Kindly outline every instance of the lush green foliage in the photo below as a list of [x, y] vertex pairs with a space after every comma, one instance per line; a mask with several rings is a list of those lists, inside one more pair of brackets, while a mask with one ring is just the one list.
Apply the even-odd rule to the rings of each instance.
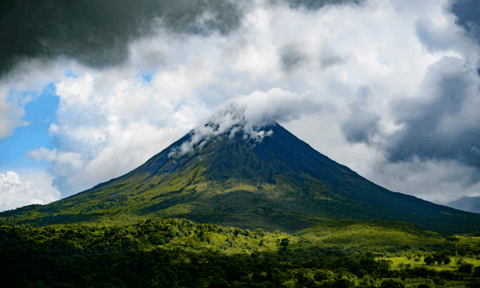
[[[39, 227], [13, 225], [5, 221], [0, 227], [1, 279], [7, 283], [15, 283], [15, 287], [139, 287], [400, 287], [430, 283], [455, 283], [462, 287], [473, 281], [475, 275], [480, 274], [480, 265], [477, 269], [467, 258], [447, 264], [442, 262], [425, 265], [420, 261], [404, 264], [406, 262], [429, 257], [454, 257], [459, 254], [478, 255], [478, 242], [470, 237], [446, 238], [439, 234], [418, 230], [414, 226], [397, 222], [379, 222], [333, 221], [292, 234], [277, 232], [266, 232], [261, 229], [252, 231], [212, 224], [200, 224], [184, 219], [170, 219], [154, 220], [149, 219], [122, 226], [117, 223], [102, 226], [97, 224], [85, 225], [74, 224]], [[372, 242], [368, 250], [364, 247], [374, 230], [384, 241]], [[404, 245], [399, 246], [394, 238], [404, 237]], [[338, 237], [332, 241], [321, 241], [322, 237]], [[392, 232], [395, 237], [385, 237]], [[358, 245], [352, 240], [357, 239]]]

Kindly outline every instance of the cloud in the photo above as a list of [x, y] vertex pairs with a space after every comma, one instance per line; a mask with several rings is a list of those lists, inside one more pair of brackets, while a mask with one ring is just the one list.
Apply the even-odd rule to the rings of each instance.
[[111, 0], [101, 1], [90, 1], [72, 2], [41, 0], [33, 4], [20, 1], [11, 1], [6, 5], [2, 5], [0, 10], [2, 28], [0, 32], [3, 53], [0, 62], [0, 76], [4, 76], [14, 68], [19, 61], [35, 58], [44, 59], [52, 59], [59, 55], [63, 55], [74, 58], [89, 66], [98, 67], [116, 65], [125, 61], [128, 56], [128, 44], [134, 39], [150, 35], [160, 25], [175, 33], [198, 34], [207, 34], [217, 31], [227, 33], [238, 26], [240, 14], [236, 7], [232, 2], [225, 0], [210, 0], [191, 2], [186, 0], [176, 1], [156, 1], [140, 0], [119, 2]]
[[[369, 97], [365, 97], [357, 91], [355, 100], [348, 105], [348, 117], [342, 120], [341, 128], [346, 140], [356, 147], [363, 145], [379, 152], [375, 157], [368, 159], [371, 167], [359, 172], [368, 178], [390, 189], [443, 203], [462, 196], [472, 194], [473, 188], [478, 187], [480, 158], [477, 148], [480, 139], [475, 135], [480, 135], [477, 127], [480, 120], [478, 114], [474, 112], [479, 110], [478, 91], [479, 87], [478, 64], [479, 46], [467, 37], [454, 15], [450, 14], [448, 2], [437, 4], [426, 1], [417, 4], [430, 9], [420, 9], [405, 2], [393, 2], [395, 17], [404, 17], [404, 23], [410, 23], [417, 38], [417, 44], [411, 45], [410, 56], [415, 55], [414, 51], [419, 43], [424, 50], [417, 59], [427, 60], [423, 75], [411, 80], [411, 84], [403, 85], [388, 77], [384, 78], [389, 85], [389, 91], [378, 89], [382, 86], [377, 82], [381, 77], [373, 77], [368, 80]], [[403, 69], [401, 64], [390, 62], [392, 57], [385, 58], [379, 57], [374, 63], [386, 63], [386, 67], [395, 67], [394, 71], [399, 72]], [[391, 54], [410, 63], [411, 67], [415, 67], [414, 59], [402, 57], [393, 52]], [[378, 49], [374, 55], [379, 55]]]
[[71, 152], [57, 151], [57, 149], [47, 149], [41, 146], [39, 149], [29, 152], [28, 155], [29, 157], [38, 161], [43, 160], [50, 162], [53, 162], [59, 164], [69, 164], [73, 170], [77, 170], [83, 167], [83, 163], [81, 155], [77, 153]]
[[[422, 160], [454, 161], [462, 165], [473, 167], [480, 170], [480, 154], [477, 149], [480, 142], [480, 129], [478, 125], [480, 117], [475, 111], [480, 111], [480, 102], [477, 95], [480, 84], [480, 80], [473, 69], [469, 68], [461, 59], [450, 57], [440, 61], [431, 67], [420, 90], [421, 96], [414, 97], [397, 101], [392, 107], [392, 111], [396, 118], [397, 124], [403, 126], [388, 138], [386, 149], [389, 160], [393, 162], [408, 161], [413, 157], [417, 157]], [[477, 175], [469, 180], [471, 185], [480, 179]]]
[[259, 124], [268, 120], [283, 122], [287, 122], [293, 119], [299, 118], [300, 116], [318, 112], [322, 109], [322, 105], [316, 101], [314, 95], [311, 93], [307, 92], [301, 95], [288, 91], [283, 90], [279, 88], [273, 88], [266, 92], [256, 91], [251, 94], [251, 95], [243, 97], [238, 97], [226, 106], [232, 105], [244, 112], [246, 120], [255, 124]]
[[24, 121], [25, 111], [24, 107], [30, 102], [36, 100], [36, 95], [40, 95], [45, 88], [50, 84], [63, 76], [63, 65], [68, 64], [73, 64], [72, 62], [61, 60], [54, 62], [46, 62], [34, 59], [26, 61], [21, 61], [19, 65], [11, 72], [7, 78], [0, 78], [0, 139], [14, 134], [15, 128], [28, 125], [31, 123]]
[[326, 5], [353, 4], [361, 4], [365, 1], [361, 0], [291, 0], [293, 1], [289, 1], [292, 8], [304, 8], [314, 10], [320, 9]]
[[467, 35], [475, 40], [480, 43], [480, 20], [478, 16], [480, 12], [480, 8], [476, 2], [471, 0], [459, 0], [450, 2], [449, 9], [457, 16], [456, 23], [465, 29]]
[[266, 92], [256, 91], [247, 96], [240, 96], [217, 108], [213, 115], [207, 118], [191, 132], [191, 139], [185, 142], [179, 147], [173, 147], [168, 156], [172, 157], [178, 153], [182, 155], [191, 151], [195, 146], [206, 138], [228, 133], [231, 139], [238, 132], [243, 132], [244, 139], [253, 140], [253, 142], [262, 142], [264, 138], [272, 135], [272, 131], [264, 128], [264, 127], [277, 121], [282, 122], [286, 122], [314, 113], [322, 111], [323, 105], [314, 100], [313, 96], [308, 93], [300, 95], [278, 88], [274, 88]]
[[49, 181], [48, 178], [50, 177], [30, 175], [29, 178], [35, 179], [35, 181], [22, 181], [19, 175], [13, 171], [8, 171], [5, 173], [0, 173], [0, 211], [13, 209], [21, 206], [33, 204], [46, 204], [59, 199], [60, 195], [59, 191], [51, 186], [51, 177]]
[[350, 117], [350, 118], [343, 122], [342, 131], [345, 135], [348, 142], [362, 142], [371, 143], [371, 139], [378, 131], [378, 124], [381, 118], [378, 114], [374, 113], [369, 113], [358, 108], [354, 108]]
[[[35, 150], [32, 155], [52, 163], [51, 175], [54, 183], [66, 196], [131, 171], [195, 127], [194, 143], [200, 144], [206, 135], [243, 129], [253, 142], [269, 136], [261, 124], [270, 119], [277, 121], [324, 154], [390, 189], [431, 199], [441, 199], [446, 193], [465, 194], [475, 187], [478, 145], [478, 73], [479, 45], [458, 16], [451, 13], [451, 1], [302, 1], [217, 1], [159, 1], [145, 8], [144, 1], [128, 1], [117, 6], [107, 1], [95, 10], [98, 16], [82, 10], [92, 4], [88, 0], [73, 8], [83, 12], [82, 19], [65, 3], [55, 7], [39, 5], [37, 11], [53, 12], [51, 19], [42, 20], [46, 28], [28, 38], [21, 25], [17, 50], [9, 49], [1, 69], [10, 73], [2, 79], [3, 95], [8, 95], [12, 89], [19, 91], [41, 89], [48, 83], [54, 83], [60, 102], [56, 117], [48, 129], [55, 147]], [[0, 102], [8, 132], [22, 124], [23, 106], [31, 100], [20, 97], [14, 101], [4, 96]], [[424, 177], [451, 179], [449, 183], [430, 181], [419, 191], [408, 185], [418, 168], [425, 167]], [[60, 15], [66, 15], [75, 20], [70, 28], [63, 25]], [[407, 177], [389, 178], [385, 175], [400, 173], [406, 168]], [[469, 177], [446, 177], [457, 173], [448, 164]], [[80, 155], [75, 158], [60, 160], [60, 155]], [[100, 19], [107, 11], [113, 11], [105, 20]], [[29, 9], [22, 17], [34, 15]], [[381, 182], [382, 175], [391, 180]], [[209, 121], [217, 124], [204, 127]], [[183, 152], [191, 149], [186, 143]]]
[[23, 115], [24, 117], [25, 112], [22, 106], [19, 107], [7, 99], [8, 97], [8, 88], [0, 86], [0, 139], [5, 138], [11, 134], [12, 134], [15, 128], [21, 126], [27, 125], [28, 124], [22, 120]]
[[281, 58], [281, 66], [283, 70], [287, 73], [295, 69], [300, 67], [307, 59], [300, 50], [296, 47], [292, 45], [284, 47], [283, 47], [280, 54]]
[[379, 123], [381, 119], [380, 115], [374, 111], [369, 111], [368, 108], [369, 101], [371, 101], [372, 93], [370, 86], [360, 87], [359, 91], [360, 95], [357, 100], [349, 105], [349, 109], [351, 113], [347, 119], [343, 121], [341, 128], [348, 142], [355, 143], [363, 142], [371, 145], [372, 137], [379, 132]]
[[402, 161], [394, 163], [382, 160], [371, 164], [374, 172], [368, 175], [369, 179], [384, 187], [388, 187], [394, 191], [401, 191], [406, 194], [413, 195], [432, 202], [444, 204], [467, 195], [477, 196], [480, 183], [472, 184], [467, 186], [466, 183], [472, 183], [472, 178], [478, 178], [478, 171], [473, 167], [466, 166], [453, 160], [422, 160], [415, 155], [410, 161]]
[[127, 173], [136, 168], [185, 134], [189, 130], [182, 130], [178, 129], [157, 127], [153, 125], [145, 123], [133, 123], [125, 128], [117, 137], [114, 141], [104, 143], [103, 147], [86, 160], [86, 164], [83, 169], [75, 173], [70, 174], [68, 181], [72, 185], [86, 189], [100, 183]]
[[175, 68], [171, 70], [163, 70], [158, 72], [153, 79], [153, 86], [158, 92], [167, 97], [180, 100], [185, 98], [194, 97], [193, 93], [198, 86], [212, 81], [213, 75], [213, 67], [211, 67], [212, 63], [208, 59], [204, 60], [198, 59], [187, 67], [181, 66]]
[[[63, 144], [50, 150], [44, 147], [30, 152], [28, 156], [38, 161], [43, 160], [53, 164], [49, 172], [54, 178], [53, 184], [62, 192], [62, 196], [67, 196], [128, 172], [141, 164], [190, 130], [198, 118], [207, 115], [205, 103], [191, 93], [181, 94], [180, 90], [169, 92], [179, 96], [178, 98], [167, 96], [163, 86], [159, 88], [155, 76], [150, 83], [135, 75], [136, 70], [133, 64], [122, 69], [107, 69], [100, 71], [74, 69], [76, 76], [67, 78], [55, 83], [56, 93], [60, 100], [55, 122], [50, 125], [49, 133]], [[195, 62], [190, 65], [184, 63], [185, 71], [193, 71], [199, 62]], [[189, 86], [192, 92], [204, 84], [201, 80]], [[171, 75], [175, 76], [178, 71], [173, 71]]]
[[325, 49], [325, 50], [322, 51], [320, 55], [320, 67], [323, 69], [325, 69], [334, 65], [343, 63], [345, 60], [341, 57], [337, 55], [331, 51]]

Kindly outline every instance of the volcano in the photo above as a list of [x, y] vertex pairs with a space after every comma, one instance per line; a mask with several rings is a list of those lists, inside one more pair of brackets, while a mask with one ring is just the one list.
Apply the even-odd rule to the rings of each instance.
[[323, 155], [275, 122], [269, 122], [263, 126], [235, 125], [227, 128], [210, 123], [192, 131], [134, 170], [124, 175], [62, 200], [46, 205], [33, 205], [0, 214], [4, 217], [13, 217], [25, 222], [41, 225], [71, 222], [94, 221], [114, 218], [126, 220], [137, 217], [180, 217], [203, 223], [212, 223], [249, 229], [261, 228], [269, 230], [297, 231], [331, 219], [380, 220], [395, 220], [411, 223], [422, 229], [446, 233], [456, 233], [476, 230], [480, 225], [480, 215], [461, 211], [428, 202], [415, 197], [389, 191], [367, 180], [348, 168]]

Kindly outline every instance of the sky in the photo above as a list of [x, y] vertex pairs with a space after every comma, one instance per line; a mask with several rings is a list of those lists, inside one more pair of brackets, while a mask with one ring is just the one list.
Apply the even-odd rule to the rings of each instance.
[[263, 121], [276, 121], [322, 154], [350, 168], [371, 181], [388, 189], [442, 204], [467, 196], [480, 196], [480, 16], [479, 1], [453, 0], [416, 1], [390, 0], [335, 1], [331, 0], [204, 0], [198, 1], [176, 0], [76, 1], [42, 0], [33, 4], [13, 0], [0, 3], [0, 174], [0, 212], [31, 204], [46, 204], [85, 190], [131, 171], [184, 135], [209, 119], [231, 126], [239, 112], [250, 128]]

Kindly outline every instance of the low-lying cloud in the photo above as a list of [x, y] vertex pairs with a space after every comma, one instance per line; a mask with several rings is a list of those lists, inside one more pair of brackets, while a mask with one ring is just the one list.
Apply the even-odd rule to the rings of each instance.
[[[313, 96], [308, 93], [300, 95], [278, 88], [274, 88], [266, 92], [256, 91], [248, 96], [240, 96], [215, 109], [214, 114], [201, 122], [191, 133], [191, 139], [185, 142], [179, 147], [175, 147], [170, 151], [169, 156], [173, 156], [179, 153], [182, 155], [191, 151], [193, 147], [207, 138], [228, 133], [230, 138], [234, 137], [236, 133], [243, 133], [244, 140], [251, 140], [256, 143], [262, 142], [264, 138], [272, 135], [272, 131], [264, 127], [277, 121], [282, 122], [286, 122], [314, 113], [318, 113], [322, 110], [323, 106], [315, 100]], [[330, 109], [333, 106], [328, 105]]]
[[54, 188], [50, 187], [51, 183], [46, 184], [44, 179], [39, 179], [42, 177], [37, 177], [36, 181], [22, 181], [19, 175], [13, 171], [8, 171], [5, 173], [0, 173], [0, 211], [8, 210], [27, 205], [34, 204], [46, 204], [54, 201], [60, 199], [60, 192]]

